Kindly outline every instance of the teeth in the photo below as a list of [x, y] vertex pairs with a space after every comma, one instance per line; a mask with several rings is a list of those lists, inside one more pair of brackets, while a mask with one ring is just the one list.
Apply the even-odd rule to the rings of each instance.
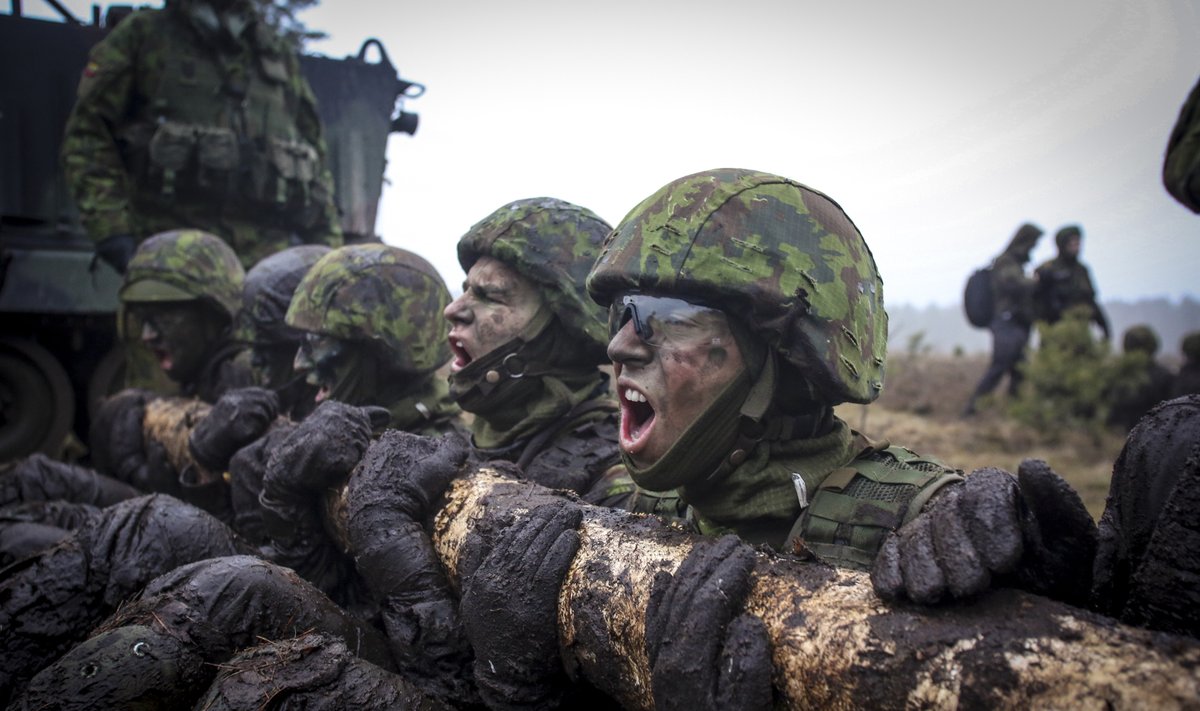
[[631, 388], [626, 389], [625, 396], [628, 401], [635, 402], [647, 402], [646, 396]]
[[457, 348], [463, 349], [465, 348], [462, 342], [460, 341], [456, 341], [455, 344]]

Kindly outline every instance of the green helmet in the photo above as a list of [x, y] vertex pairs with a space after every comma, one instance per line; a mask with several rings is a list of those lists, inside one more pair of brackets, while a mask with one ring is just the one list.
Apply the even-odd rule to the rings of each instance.
[[232, 249], [217, 236], [199, 230], [185, 229], [158, 233], [142, 242], [129, 262], [119, 296], [123, 303], [202, 300], [211, 303], [232, 320], [241, 307], [244, 272], [239, 259]]
[[539, 286], [547, 302], [562, 324], [569, 332], [588, 343], [589, 356], [597, 363], [606, 363], [607, 331], [605, 312], [588, 299], [583, 286], [584, 280], [612, 226], [588, 209], [559, 199], [542, 197], [515, 201], [498, 209], [470, 228], [458, 243], [458, 259], [465, 272], [480, 258], [487, 256], [502, 262]]
[[416, 373], [431, 372], [448, 361], [450, 354], [443, 327], [442, 312], [450, 301], [448, 289], [435, 268], [423, 258], [411, 252], [381, 243], [351, 245], [336, 249], [321, 258], [308, 272], [297, 287], [285, 318], [287, 326], [345, 340], [374, 341], [389, 351], [398, 370]]
[[1138, 324], [1127, 329], [1123, 335], [1123, 351], [1128, 352], [1140, 351], [1152, 356], [1156, 353], [1159, 347], [1159, 340], [1156, 334], [1148, 325]]
[[787, 363], [795, 366], [829, 403], [874, 401], [882, 389], [887, 332], [881, 280], [872, 255], [858, 229], [837, 203], [823, 194], [791, 180], [771, 174], [739, 169], [719, 169], [691, 175], [671, 182], [633, 209], [611, 235], [587, 279], [587, 289], [596, 302], [607, 307], [619, 293], [634, 291], [675, 295], [721, 309], [763, 339]]

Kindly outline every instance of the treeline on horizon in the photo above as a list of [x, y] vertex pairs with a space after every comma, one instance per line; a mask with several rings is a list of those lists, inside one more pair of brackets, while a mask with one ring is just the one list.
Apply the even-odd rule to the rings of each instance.
[[[889, 305], [889, 352], [895, 355], [912, 351], [942, 354], [965, 353], [989, 353], [991, 348], [990, 333], [985, 329], [974, 328], [967, 321], [960, 305], [930, 305], [922, 307], [909, 304]], [[1186, 333], [1200, 330], [1200, 300], [1185, 296], [1180, 302], [1164, 298], [1141, 299], [1131, 302], [1118, 300], [1102, 302], [1109, 319], [1113, 336], [1113, 349], [1119, 352], [1121, 336], [1126, 329], [1137, 324], [1147, 324], [1158, 334], [1161, 345], [1158, 356], [1165, 358], [1180, 359], [1180, 342]]]

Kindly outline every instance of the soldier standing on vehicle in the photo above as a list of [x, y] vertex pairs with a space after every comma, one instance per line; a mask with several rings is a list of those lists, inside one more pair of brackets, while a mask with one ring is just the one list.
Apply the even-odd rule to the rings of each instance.
[[177, 228], [199, 228], [224, 238], [247, 268], [272, 252], [303, 243], [341, 244], [342, 239], [314, 96], [300, 71], [297, 56], [261, 18], [249, 0], [168, 0], [164, 9], [136, 11], [93, 48], [78, 88], [78, 99], [66, 127], [62, 153], [65, 173], [87, 231], [97, 242], [97, 255], [122, 273], [140, 241], [154, 233]]
[[1087, 266], [1080, 261], [1079, 256], [1081, 250], [1082, 232], [1077, 225], [1062, 227], [1056, 234], [1055, 239], [1059, 255], [1039, 266], [1035, 270], [1037, 282], [1035, 293], [1035, 313], [1038, 319], [1051, 324], [1058, 322], [1069, 309], [1086, 309], [1088, 319], [1095, 322], [1100, 329], [1106, 342], [1111, 336], [1107, 319], [1096, 299], [1096, 292]]
[[993, 391], [1007, 373], [1009, 377], [1008, 391], [1010, 396], [1016, 394], [1022, 378], [1020, 367], [1023, 362], [1034, 317], [1033, 299], [1036, 281], [1024, 272], [1032, 251], [1043, 231], [1033, 224], [1025, 223], [1019, 228], [1002, 254], [994, 261], [992, 269], [992, 291], [995, 315], [988, 327], [993, 337], [992, 357], [989, 367], [977, 385], [964, 410], [964, 415], [974, 415], [978, 398]]

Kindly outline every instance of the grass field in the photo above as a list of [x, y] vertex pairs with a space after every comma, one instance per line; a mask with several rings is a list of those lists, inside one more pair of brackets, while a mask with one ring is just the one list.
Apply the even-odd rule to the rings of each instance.
[[1082, 432], [1068, 431], [1056, 437], [1025, 427], [1004, 415], [1003, 383], [996, 401], [982, 403], [979, 415], [963, 419], [960, 414], [973, 388], [987, 365], [985, 356], [899, 355], [889, 356], [884, 395], [871, 406], [845, 405], [838, 407], [838, 414], [855, 428], [876, 439], [883, 438], [967, 471], [984, 466], [995, 466], [1015, 473], [1021, 459], [1036, 458], [1045, 460], [1078, 490], [1092, 516], [1098, 518], [1104, 507], [1113, 463], [1124, 442], [1124, 432], [1110, 431], [1095, 437]]

